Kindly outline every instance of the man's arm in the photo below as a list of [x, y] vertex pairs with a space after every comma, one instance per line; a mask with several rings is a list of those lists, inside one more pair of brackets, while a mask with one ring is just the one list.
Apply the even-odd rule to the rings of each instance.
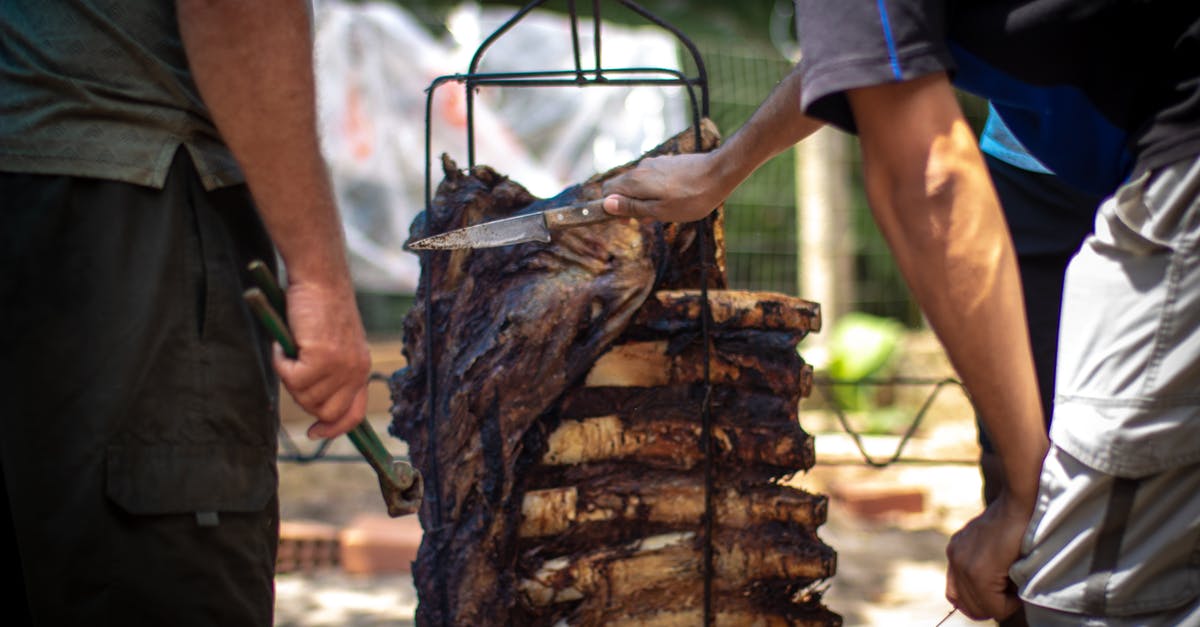
[[287, 299], [289, 322], [300, 350], [297, 361], [288, 360], [277, 350], [275, 366], [284, 384], [301, 406], [319, 419], [309, 430], [309, 438], [326, 438], [345, 433], [359, 423], [365, 411], [369, 355], [350, 280], [341, 227], [317, 136], [310, 17], [304, 0], [177, 0], [178, 23], [194, 79], [219, 131], [241, 165], [249, 187], [272, 238], [281, 253], [288, 272]]
[[794, 70], [780, 82], [751, 118], [718, 149], [709, 153], [679, 155], [646, 159], [636, 168], [605, 183], [603, 193], [607, 196], [603, 207], [611, 214], [653, 218], [664, 221], [687, 222], [705, 217], [755, 170], [768, 160], [820, 128], [822, 123], [800, 113], [800, 76]]
[[849, 98], [860, 133], [868, 198], [876, 221], [888, 241], [898, 265], [970, 393], [1002, 461], [1006, 482], [1005, 491], [986, 511], [953, 537], [947, 550], [950, 561], [946, 593], [952, 602], [972, 618], [1008, 616], [1018, 607], [1016, 598], [1007, 590], [1007, 570], [1018, 556], [1021, 538], [1034, 508], [1041, 464], [1048, 447], [1037, 392], [1015, 255], [1003, 216], [973, 134], [966, 123], [945, 74], [935, 74], [915, 80], [849, 91]]

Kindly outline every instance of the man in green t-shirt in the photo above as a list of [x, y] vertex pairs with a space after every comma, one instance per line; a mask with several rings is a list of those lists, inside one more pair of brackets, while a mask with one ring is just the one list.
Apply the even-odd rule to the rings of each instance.
[[[310, 12], [300, 0], [138, 2], [7, 0], [0, 5], [0, 342], [0, 490], [0, 550], [21, 586], [9, 587], [9, 613], [28, 607], [26, 621], [44, 625], [267, 625], [272, 622], [274, 557], [279, 533], [275, 451], [278, 414], [276, 376], [316, 421], [308, 432], [313, 439], [337, 436], [353, 428], [364, 414], [369, 355], [347, 268], [343, 238], [315, 130]], [[300, 350], [296, 361], [274, 352], [241, 301], [246, 262], [256, 257], [274, 261], [276, 249], [286, 266], [288, 316]]]

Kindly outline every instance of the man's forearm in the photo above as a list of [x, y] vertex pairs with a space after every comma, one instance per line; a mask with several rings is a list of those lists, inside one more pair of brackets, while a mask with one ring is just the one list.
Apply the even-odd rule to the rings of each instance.
[[801, 113], [800, 104], [801, 83], [799, 72], [795, 69], [779, 83], [746, 123], [735, 132], [717, 152], [720, 179], [732, 182], [730, 190], [770, 159], [799, 142], [820, 128], [824, 123]]
[[861, 135], [869, 199], [877, 221], [913, 291], [970, 392], [1003, 462], [1011, 496], [1030, 508], [1036, 495], [1038, 472], [1047, 447], [1013, 247], [1000, 208], [970, 128], [964, 122], [946, 77], [940, 76], [850, 93]]
[[800, 86], [799, 74], [793, 70], [775, 89], [749, 120], [719, 148], [712, 152], [661, 157], [644, 160], [638, 167], [606, 182], [602, 191], [606, 195], [605, 210], [616, 215], [642, 217], [674, 222], [684, 222], [703, 218], [719, 204], [759, 166], [819, 128], [822, 123], [801, 114], [799, 102]]
[[180, 29], [194, 79], [225, 142], [235, 154], [268, 229], [280, 251], [292, 281], [312, 281], [349, 286], [342, 233], [326, 169], [320, 153], [315, 122], [315, 92], [312, 59], [311, 23], [306, 3], [301, 0], [177, 0]]
[[301, 0], [176, 0], [180, 29], [193, 77], [217, 127], [244, 172], [250, 192], [288, 271], [287, 301], [289, 322], [300, 352], [295, 360], [278, 354], [273, 362], [282, 382], [301, 406], [319, 420], [308, 430], [311, 438], [326, 438], [345, 433], [361, 421], [365, 410], [370, 359], [365, 333], [355, 303], [341, 227], [327, 171], [320, 152], [315, 119], [315, 97], [310, 20], [307, 5]]

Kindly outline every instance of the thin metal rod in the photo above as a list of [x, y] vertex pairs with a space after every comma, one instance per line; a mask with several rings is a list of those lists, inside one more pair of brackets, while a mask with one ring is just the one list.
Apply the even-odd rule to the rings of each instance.
[[958, 611], [958, 607], [953, 607], [934, 627], [941, 627], [954, 613]]
[[[711, 218], [706, 216], [699, 223], [698, 246], [700, 268], [701, 324], [701, 337], [703, 344], [703, 380], [704, 390], [701, 411], [701, 445], [704, 461], [703, 467], [704, 479], [703, 551], [702, 555], [703, 585], [703, 625], [709, 627], [716, 621], [713, 607], [714, 549], [715, 510], [714, 506], [715, 478], [715, 455], [712, 432], [713, 428], [711, 401], [713, 387], [711, 377], [711, 311], [708, 289], [709, 265], [708, 261], [710, 248], [714, 243], [710, 241], [707, 228]], [[700, 117], [696, 109], [693, 95], [693, 118], [694, 152], [701, 152], [702, 134], [700, 128]]]
[[[312, 454], [303, 454], [289, 433], [284, 429], [279, 429], [280, 440], [280, 444], [286, 453], [277, 457], [282, 461], [294, 461], [303, 463], [332, 458], [324, 453], [333, 441], [330, 439], [323, 439]], [[360, 456], [348, 456], [344, 456], [346, 461], [352, 460], [358, 461]]]
[[593, 39], [595, 59], [595, 66], [596, 80], [600, 81], [604, 80], [602, 67], [601, 46], [601, 26], [602, 22], [600, 8], [600, 0], [593, 0]]
[[[934, 402], [944, 388], [951, 386], [966, 390], [961, 382], [952, 378], [933, 381], [934, 388], [918, 410], [912, 421], [899, 441], [892, 455], [885, 461], [880, 461], [872, 457], [867, 451], [861, 435], [851, 427], [844, 411], [831, 393], [827, 397], [841, 427], [851, 438], [866, 464], [876, 468], [883, 468], [901, 460], [905, 447], [913, 437]], [[842, 385], [852, 385], [853, 383], [838, 381], [818, 380], [813, 382], [815, 388], [820, 390], [822, 386], [831, 387]], [[879, 381], [863, 381], [867, 384], [880, 385], [886, 382]], [[915, 381], [928, 382], [928, 380], [909, 380], [910, 385]]]
[[[477, 73], [472, 75], [462, 74], [446, 75], [434, 80], [436, 84], [451, 81], [478, 85], [505, 79], [546, 79], [558, 77], [574, 77], [578, 74], [573, 70], [546, 70], [544, 71]], [[645, 84], [692, 84], [697, 85], [701, 84], [698, 79], [689, 77], [680, 70], [658, 67], [629, 67], [625, 68], [608, 68], [603, 71], [609, 74], [651, 75], [658, 74], [672, 78], [645, 76], [624, 81], [645, 81]], [[589, 83], [609, 84], [609, 79], [601, 80], [590, 79]], [[573, 80], [568, 79], [561, 82], [567, 85], [575, 84]], [[590, 73], [594, 74], [594, 70], [584, 70], [585, 76]]]
[[578, 27], [578, 17], [575, 4], [575, 0], [567, 0], [571, 35], [574, 65], [577, 80], [581, 82], [585, 80], [583, 74], [579, 36]]
[[509, 30], [527, 14], [534, 9], [546, 3], [547, 0], [534, 0], [520, 9], [510, 18], [483, 41], [477, 49], [470, 62], [468, 68], [468, 74], [474, 74], [477, 72], [483, 53], [497, 40]]
[[698, 82], [704, 86], [701, 107], [701, 114], [705, 117], [709, 117], [709, 100], [707, 86], [708, 82], [706, 68], [698, 49], [692, 41], [677, 28], [659, 18], [631, 0], [619, 0], [621, 4], [625, 6], [649, 21], [670, 32], [687, 48], [697, 68]]
[[[432, 251], [424, 251], [421, 255], [421, 267], [429, 270], [419, 273], [419, 289], [423, 290], [426, 322], [424, 337], [427, 410], [426, 421], [426, 431], [427, 483], [433, 487], [426, 495], [434, 497], [427, 505], [430, 517], [433, 544], [438, 550], [444, 543], [442, 536], [444, 529], [442, 497], [443, 493], [440, 474], [436, 403], [437, 393], [436, 361], [433, 357], [434, 349], [432, 283]], [[431, 124], [434, 93], [437, 86], [450, 79], [438, 77], [427, 91], [425, 141], [425, 207], [426, 229], [424, 236], [432, 235], [430, 227], [432, 220], [432, 178], [431, 171], [432, 129]], [[446, 624], [449, 614], [448, 589], [444, 567], [441, 560], [435, 560], [433, 565], [435, 582], [438, 592], [440, 617], [442, 625]]]
[[[532, 10], [546, 3], [547, 0], [534, 0], [523, 7], [481, 43], [470, 61], [468, 73], [463, 77], [466, 84], [467, 156], [468, 168], [475, 167], [474, 88], [481, 84], [477, 80], [477, 71], [483, 55], [494, 43]], [[700, 103], [701, 116], [709, 116], [709, 99], [707, 75], [705, 66], [698, 49], [692, 41], [677, 28], [659, 18], [631, 0], [617, 0], [622, 4], [648, 21], [672, 33], [689, 52], [697, 69], [697, 77], [694, 82], [702, 87]], [[596, 82], [604, 82], [602, 73], [614, 71], [602, 69], [600, 56], [599, 37], [596, 37]], [[569, 6], [572, 16], [572, 36], [577, 38], [577, 30], [574, 4], [574, 0], [568, 0]], [[576, 41], [576, 59], [577, 81], [582, 79], [581, 63], [578, 58], [578, 45]], [[598, 7], [598, 0], [594, 0], [594, 6]], [[597, 10], [596, 22], [600, 22]], [[597, 25], [596, 32], [600, 33]]]
[[[700, 291], [701, 301], [700, 314], [703, 363], [703, 396], [701, 410], [701, 423], [700, 446], [703, 457], [704, 511], [701, 523], [703, 539], [702, 552], [702, 620], [704, 627], [711, 627], [715, 622], [715, 614], [713, 606], [714, 552], [714, 531], [716, 526], [714, 500], [716, 470], [713, 437], [711, 359], [711, 322], [712, 318], [708, 287], [710, 266], [708, 262], [710, 247], [716, 244], [709, 239], [707, 227], [712, 220], [710, 215], [699, 222], [698, 247], [700, 270]], [[691, 106], [693, 137], [693, 151], [697, 153], [702, 150], [701, 114], [692, 85], [688, 83], [687, 90]], [[701, 86], [707, 104], [707, 84], [702, 82]]]
[[[466, 85], [466, 106], [467, 134], [468, 168], [473, 168], [475, 164], [474, 119], [474, 86], [470, 78], [476, 74], [483, 54], [492, 44], [535, 8], [545, 4], [546, 0], [534, 0], [523, 7], [487, 38], [478, 47], [469, 64]], [[427, 127], [429, 119], [427, 115]]]
[[683, 86], [691, 83], [676, 81], [649, 81], [642, 79], [606, 79], [599, 82], [588, 80], [582, 86], [578, 81], [558, 79], [517, 79], [482, 80], [476, 79], [472, 82], [477, 86], [539, 87], [588, 86], [600, 85], [623, 86], [644, 86], [648, 85]]
[[[701, 413], [701, 446], [704, 458], [703, 566], [703, 624], [708, 627], [714, 624], [713, 603], [713, 586], [714, 570], [713, 566], [715, 515], [713, 499], [715, 476], [715, 468], [711, 403], [712, 387], [710, 367], [710, 324], [711, 313], [708, 297], [708, 266], [709, 240], [706, 227], [707, 218], [701, 220], [699, 238], [701, 297], [701, 333], [703, 345], [703, 379], [704, 389]], [[701, 146], [697, 143], [695, 149], [698, 153]]]

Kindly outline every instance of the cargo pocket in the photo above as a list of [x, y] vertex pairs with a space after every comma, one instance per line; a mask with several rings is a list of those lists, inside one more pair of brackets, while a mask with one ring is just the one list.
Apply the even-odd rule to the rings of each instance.
[[1183, 466], [1139, 479], [1116, 478], [1091, 468], [1054, 446], [1043, 467], [1042, 492], [1022, 550], [1025, 555], [1009, 572], [1021, 590], [1021, 597], [1033, 605], [1090, 616], [1128, 617], [1168, 611], [1194, 602], [1200, 595], [1200, 498], [1200, 465]]
[[135, 444], [109, 446], [106, 452], [106, 493], [110, 499], [128, 513], [138, 515], [153, 515], [222, 512], [258, 512], [265, 508], [275, 493], [277, 482], [273, 449], [226, 443], [215, 443], [210, 446], [182, 445], [151, 445]]

